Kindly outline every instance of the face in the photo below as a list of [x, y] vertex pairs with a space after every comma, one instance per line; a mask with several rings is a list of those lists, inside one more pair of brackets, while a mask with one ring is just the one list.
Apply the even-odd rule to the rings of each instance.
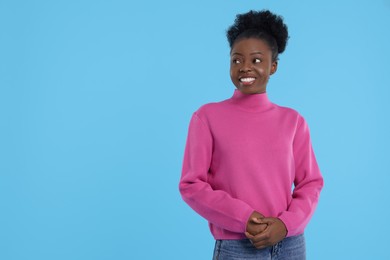
[[230, 72], [231, 80], [238, 90], [245, 94], [249, 94], [262, 93], [266, 92], [266, 87], [270, 75], [276, 72], [277, 66], [277, 62], [272, 60], [272, 52], [267, 43], [261, 39], [253, 38], [245, 38], [237, 41], [232, 47], [230, 57], [231, 55]]

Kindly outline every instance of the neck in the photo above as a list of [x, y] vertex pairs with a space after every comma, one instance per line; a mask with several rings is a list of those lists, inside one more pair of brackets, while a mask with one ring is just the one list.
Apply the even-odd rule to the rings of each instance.
[[236, 89], [235, 90], [231, 100], [232, 103], [238, 106], [242, 109], [251, 112], [261, 112], [270, 109], [273, 105], [269, 100], [266, 92], [253, 94], [245, 94], [240, 91]]

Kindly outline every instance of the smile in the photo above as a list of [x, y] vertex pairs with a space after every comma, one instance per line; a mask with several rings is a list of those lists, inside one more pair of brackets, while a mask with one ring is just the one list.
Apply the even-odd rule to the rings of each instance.
[[244, 78], [240, 78], [239, 81], [243, 83], [251, 83], [255, 81], [255, 78], [253, 77], [242, 77]]

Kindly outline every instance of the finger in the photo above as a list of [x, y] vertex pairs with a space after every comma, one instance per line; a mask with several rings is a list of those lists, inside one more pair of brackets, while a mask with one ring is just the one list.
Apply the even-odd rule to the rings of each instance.
[[262, 241], [260, 242], [252, 242], [253, 245], [258, 249], [263, 249], [267, 247], [271, 246], [271, 244], [267, 242]]
[[252, 244], [256, 246], [261, 246], [266, 245], [270, 242], [267, 240], [259, 240], [255, 238], [248, 238], [252, 243]]
[[258, 235], [253, 235], [248, 232], [245, 232], [246, 237], [254, 243], [258, 243], [263, 241], [264, 240], [260, 238], [259, 240]]
[[255, 246], [255, 243], [252, 239], [255, 237], [253, 235], [247, 232], [245, 232], [246, 237], [247, 237], [251, 244]]
[[264, 218], [260, 220], [262, 221], [262, 223], [269, 225], [269, 224], [273, 224], [275, 221], [275, 219], [273, 218]]
[[266, 241], [265, 242], [269, 241], [269, 240], [271, 236], [270, 230], [268, 226], [264, 231], [260, 233], [255, 235], [254, 237], [252, 234], [252, 238], [249, 238], [256, 243], [264, 241], [262, 242]]
[[262, 232], [264, 233], [260, 233], [256, 235], [253, 239], [253, 240], [257, 242], [264, 241], [268, 241], [270, 238], [270, 233], [268, 232]]
[[254, 236], [248, 232], [245, 232], [246, 237], [251, 240], [255, 237], [256, 236]]

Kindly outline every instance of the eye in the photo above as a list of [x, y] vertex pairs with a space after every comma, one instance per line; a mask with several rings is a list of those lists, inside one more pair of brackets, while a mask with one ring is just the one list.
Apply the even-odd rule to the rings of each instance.
[[241, 63], [240, 60], [236, 59], [233, 59], [232, 62], [234, 64], [240, 64]]
[[256, 58], [252, 61], [255, 63], [261, 63], [262, 62], [261, 59], [257, 58]]

